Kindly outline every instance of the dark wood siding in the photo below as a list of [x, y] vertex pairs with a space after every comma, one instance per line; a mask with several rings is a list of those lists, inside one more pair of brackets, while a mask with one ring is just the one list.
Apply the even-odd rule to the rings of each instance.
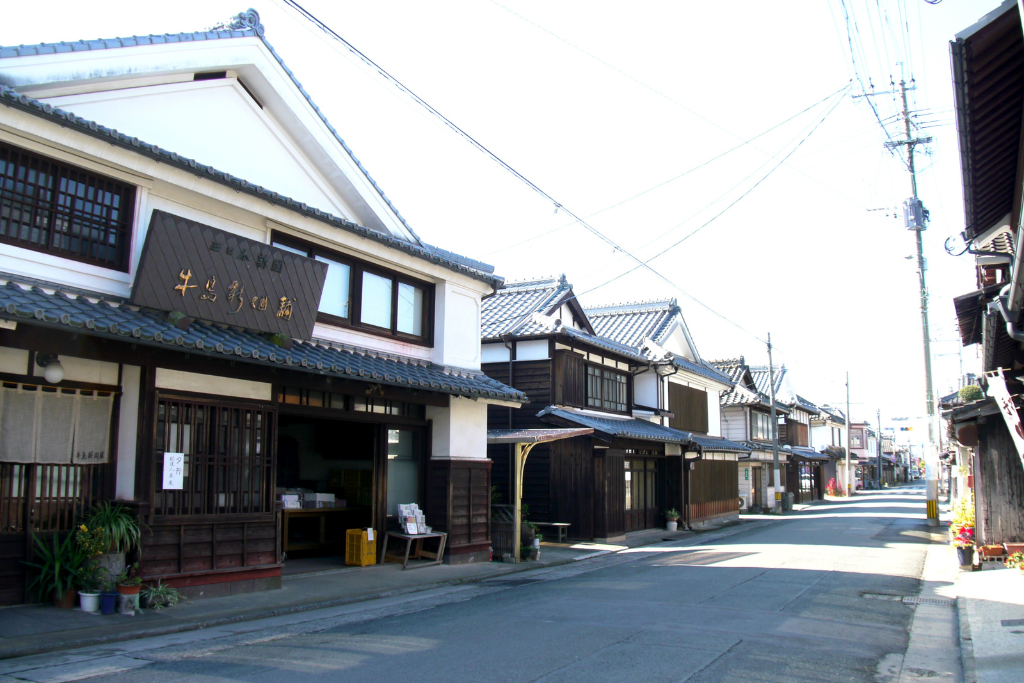
[[590, 539], [594, 537], [594, 507], [595, 483], [593, 450], [590, 437], [579, 437], [555, 442], [551, 446], [550, 462], [551, 466], [550, 484], [551, 490], [551, 502], [548, 522], [570, 522], [569, 535], [574, 538]]
[[[520, 428], [525, 429], [550, 428], [549, 424], [536, 417], [537, 412], [552, 404], [552, 360], [534, 361], [514, 361], [511, 380], [509, 379], [509, 362], [489, 363], [482, 366], [484, 373], [527, 394], [529, 402], [519, 409], [511, 409], [499, 406], [488, 406], [488, 429]], [[551, 519], [550, 460], [550, 445], [540, 444], [533, 448], [527, 460], [523, 489], [523, 503], [529, 506], [529, 517], [537, 521], [562, 521]], [[509, 445], [493, 445], [488, 447], [488, 456], [493, 462], [492, 481], [501, 497], [501, 503], [512, 503], [511, 489], [510, 449]]]
[[737, 512], [739, 508], [738, 495], [738, 465], [735, 461], [697, 461], [693, 470], [689, 471], [689, 518], [691, 522]]
[[780, 424], [779, 429], [779, 439], [781, 443], [792, 446], [809, 446], [808, 433], [808, 425], [787, 418], [784, 424]]
[[[598, 458], [603, 464], [601, 473], [595, 470], [595, 475], [601, 475], [598, 481], [600, 505], [595, 505], [595, 528], [594, 537], [599, 538], [614, 538], [625, 534], [625, 493], [624, 458], [622, 454], [606, 450], [603, 456]], [[603, 451], [597, 450], [594, 455], [600, 455]]]
[[462, 554], [472, 552], [486, 551], [490, 541], [490, 461], [437, 460], [431, 461], [428, 475], [426, 513], [432, 527], [449, 533], [447, 554]]
[[997, 416], [988, 418], [987, 424], [979, 425], [979, 445], [975, 462], [978, 528], [981, 543], [1024, 542], [1024, 470], [1011, 437], [1002, 418]]
[[673, 414], [669, 424], [670, 428], [708, 434], [708, 400], [707, 393], [702, 390], [669, 382], [669, 409]]
[[555, 353], [554, 370], [554, 404], [582, 407], [586, 406], [586, 364], [580, 356], [567, 351], [560, 351]]

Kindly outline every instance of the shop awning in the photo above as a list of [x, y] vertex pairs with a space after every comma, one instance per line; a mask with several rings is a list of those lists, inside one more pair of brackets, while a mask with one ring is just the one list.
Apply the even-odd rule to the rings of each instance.
[[720, 452], [743, 453], [750, 453], [751, 449], [743, 444], [719, 437], [705, 435], [691, 434], [691, 438], [692, 442], [698, 444], [704, 452]]
[[786, 452], [791, 455], [794, 459], [817, 463], [822, 462], [826, 462], [830, 460], [829, 456], [825, 454], [817, 452], [810, 448], [798, 447], [785, 448]]
[[590, 428], [569, 428], [561, 429], [554, 428], [550, 429], [525, 429], [487, 430], [487, 444], [511, 444], [542, 443], [591, 434], [595, 431]]
[[691, 433], [673, 429], [645, 420], [627, 417], [619, 418], [608, 416], [597, 416], [557, 407], [551, 406], [539, 412], [536, 416], [559, 425], [566, 423], [593, 429], [594, 435], [604, 440], [620, 438], [664, 443], [685, 444], [695, 443]]
[[166, 314], [96, 297], [63, 293], [57, 284], [52, 288], [18, 284], [0, 279], [0, 319], [183, 352], [321, 375], [473, 398], [492, 399], [522, 403], [527, 400], [525, 394], [488, 377], [481, 372], [438, 365], [429, 361], [324, 341], [296, 342], [287, 350], [260, 334], [226, 326], [195, 320], [183, 330], [168, 321]]

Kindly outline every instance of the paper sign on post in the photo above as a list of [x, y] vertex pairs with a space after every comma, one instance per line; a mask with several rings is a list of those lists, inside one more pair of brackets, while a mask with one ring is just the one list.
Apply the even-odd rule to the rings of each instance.
[[369, 541], [373, 541], [374, 539], [374, 532], [372, 528], [367, 528], [367, 540]]
[[164, 452], [163, 479], [162, 489], [166, 490], [178, 490], [183, 489], [184, 453], [174, 453]]

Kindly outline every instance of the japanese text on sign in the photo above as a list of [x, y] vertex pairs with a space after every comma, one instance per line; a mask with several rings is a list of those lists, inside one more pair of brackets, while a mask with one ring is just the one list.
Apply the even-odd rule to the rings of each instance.
[[184, 461], [184, 453], [172, 453], [164, 452], [163, 479], [162, 488], [165, 490], [178, 490], [183, 489]]

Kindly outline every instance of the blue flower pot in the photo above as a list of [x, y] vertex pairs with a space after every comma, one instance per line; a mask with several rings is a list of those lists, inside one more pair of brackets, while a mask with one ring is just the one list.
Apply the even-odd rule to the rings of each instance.
[[104, 615], [110, 615], [115, 613], [118, 594], [116, 591], [111, 593], [103, 592], [100, 597], [100, 612]]

